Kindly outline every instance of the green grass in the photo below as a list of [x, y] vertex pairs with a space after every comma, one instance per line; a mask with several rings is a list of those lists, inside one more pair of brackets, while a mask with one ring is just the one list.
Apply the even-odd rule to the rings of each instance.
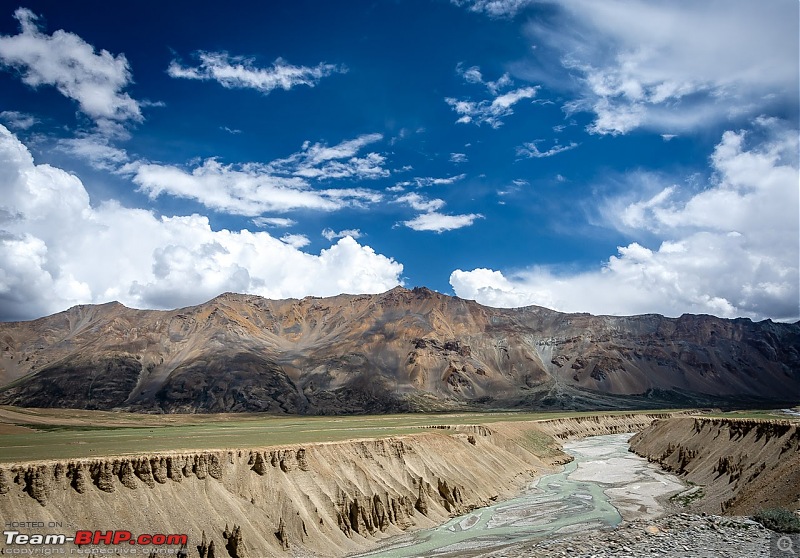
[[787, 420], [800, 420], [796, 417], [782, 413], [780, 410], [775, 409], [771, 410], [752, 410], [730, 411], [720, 411], [704, 412], [702, 415], [713, 418], [736, 418], [759, 419], [776, 420], [774, 419]]
[[[704, 487], [700, 486], [694, 486], [693, 488], [682, 492], [671, 497], [670, 500], [679, 504], [685, 508], [695, 501], [701, 499], [705, 496]], [[692, 485], [694, 483], [688, 483]]]
[[[94, 426], [85, 423], [78, 425], [57, 424], [58, 417], [51, 419], [54, 424], [42, 425], [27, 422], [23, 425], [38, 430], [30, 433], [0, 435], [0, 462], [6, 462], [95, 457], [177, 450], [187, 451], [213, 449], [263, 447], [365, 438], [388, 437], [421, 432], [422, 428], [433, 425], [481, 424], [503, 421], [523, 421], [596, 415], [616, 415], [629, 413], [628, 412], [549, 412], [527, 413], [508, 412], [315, 417], [249, 415], [239, 418], [235, 415], [156, 416], [143, 416], [141, 421], [191, 421], [191, 424], [132, 426]], [[548, 440], [533, 435], [526, 443], [543, 450], [549, 446]], [[120, 415], [127, 423], [132, 415]], [[106, 421], [109, 413], [100, 415]]]
[[753, 520], [757, 521], [767, 528], [780, 533], [800, 533], [800, 517], [788, 510], [780, 508], [764, 509], [759, 511], [753, 516]]

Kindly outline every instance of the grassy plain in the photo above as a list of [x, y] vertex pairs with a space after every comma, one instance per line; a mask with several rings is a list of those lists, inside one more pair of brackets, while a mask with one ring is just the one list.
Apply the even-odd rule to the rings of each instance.
[[[415, 433], [435, 425], [483, 424], [506, 421], [527, 421], [595, 415], [611, 415], [626, 414], [631, 411], [591, 412], [499, 412], [347, 416], [279, 416], [260, 414], [159, 415], [63, 409], [34, 409], [0, 406], [0, 462], [11, 462], [140, 454], [176, 450], [180, 451], [277, 446], [365, 438], [387, 437]], [[776, 411], [706, 412], [705, 416], [761, 418], [789, 418]], [[529, 441], [541, 444], [542, 440]]]

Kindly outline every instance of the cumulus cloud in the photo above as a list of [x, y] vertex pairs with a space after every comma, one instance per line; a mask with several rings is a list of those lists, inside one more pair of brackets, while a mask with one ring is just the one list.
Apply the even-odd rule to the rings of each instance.
[[20, 25], [20, 34], [0, 36], [0, 65], [18, 71], [24, 83], [34, 88], [46, 85], [53, 86], [63, 95], [77, 102], [82, 112], [100, 124], [111, 127], [114, 122], [142, 121], [141, 105], [123, 90], [132, 82], [128, 61], [123, 53], [115, 56], [105, 50], [95, 51], [94, 47], [75, 34], [60, 29], [51, 35], [44, 34], [37, 25], [37, 15], [25, 8], [19, 8], [13, 13]]
[[446, 205], [442, 199], [430, 199], [413, 192], [395, 198], [394, 202], [404, 204], [417, 211], [424, 212], [412, 219], [401, 223], [407, 227], [419, 231], [433, 231], [438, 233], [470, 226], [477, 219], [484, 218], [479, 214], [449, 215], [437, 212]]
[[435, 211], [442, 208], [445, 204], [444, 200], [438, 199], [429, 199], [416, 193], [412, 192], [398, 197], [394, 200], [397, 203], [405, 204], [417, 211]]
[[457, 153], [453, 152], [455, 153], [450, 153], [450, 156], [449, 161], [458, 164], [465, 163], [468, 161], [468, 157], [466, 154], [462, 153]]
[[46, 164], [35, 164], [29, 150], [7, 129], [0, 125], [0, 315], [0, 319], [26, 319], [57, 311], [78, 303], [97, 303], [115, 299], [133, 307], [166, 308], [199, 303], [225, 291], [247, 292], [273, 298], [298, 297], [309, 295], [327, 296], [343, 292], [381, 292], [401, 283], [402, 265], [347, 236], [317, 254], [308, 254], [265, 232], [214, 230], [202, 215], [159, 217], [148, 211], [123, 207], [112, 201], [93, 206], [81, 181], [74, 175]]
[[567, 145], [560, 145], [557, 143], [552, 147], [545, 151], [539, 151], [537, 144], [545, 140], [535, 140], [532, 142], [527, 142], [517, 148], [517, 155], [521, 157], [532, 158], [547, 158], [572, 149], [578, 146], [579, 144], [575, 142], [571, 142]]
[[310, 240], [306, 235], [300, 234], [291, 234], [287, 233], [281, 237], [281, 241], [293, 247], [297, 248], [301, 248], [306, 246], [310, 244]]
[[[799, 82], [797, 38], [798, 3], [794, 2], [755, 3], [745, 0], [678, 1], [666, 3], [653, 0], [613, 0], [601, 2], [590, 0], [559, 1], [560, 10], [550, 26], [541, 18], [528, 24], [529, 35], [537, 44], [549, 47], [559, 55], [561, 64], [580, 80], [578, 98], [564, 105], [567, 112], [586, 111], [596, 114], [589, 130], [600, 135], [626, 133], [640, 127], [670, 133], [692, 130], [734, 116], [755, 115], [786, 103], [796, 103]], [[546, 49], [537, 49], [538, 57]], [[540, 77], [547, 79], [546, 71]]]
[[346, 73], [346, 67], [323, 63], [312, 67], [291, 65], [281, 58], [276, 59], [270, 67], [260, 68], [255, 65], [253, 59], [240, 56], [232, 56], [225, 52], [198, 51], [195, 55], [199, 60], [199, 66], [184, 66], [174, 59], [170, 64], [167, 71], [171, 77], [206, 81], [212, 80], [227, 88], [251, 88], [267, 94], [278, 88], [288, 90], [299, 85], [313, 87], [323, 78], [336, 73]]
[[133, 162], [120, 171], [131, 173], [140, 190], [154, 199], [163, 194], [198, 201], [211, 209], [247, 216], [257, 216], [266, 212], [283, 212], [299, 209], [331, 211], [350, 206], [363, 206], [376, 203], [382, 199], [382, 195], [374, 190], [362, 188], [313, 188], [310, 180], [321, 181], [336, 179], [366, 180], [387, 176], [390, 172], [384, 168], [385, 157], [377, 153], [370, 153], [363, 157], [355, 156], [364, 146], [382, 139], [382, 134], [368, 134], [333, 146], [317, 143], [304, 142], [301, 150], [287, 158], [277, 160], [267, 164], [249, 163], [239, 165], [223, 164], [215, 159], [208, 159], [191, 168], [145, 162]]
[[711, 157], [714, 176], [701, 192], [683, 192], [677, 185], [670, 185], [648, 198], [615, 206], [617, 214], [607, 215], [628, 230], [639, 230], [660, 237], [660, 244], [651, 249], [636, 241], [620, 248], [600, 269], [577, 273], [559, 273], [542, 267], [508, 273], [489, 269], [455, 270], [449, 279], [457, 295], [495, 306], [541, 305], [564, 311], [586, 311], [603, 314], [630, 314], [654, 312], [675, 316], [685, 312], [708, 313], [725, 317], [796, 319], [800, 316], [798, 218], [798, 137], [795, 130], [788, 129], [773, 119], [760, 119], [751, 133], [726, 131]]
[[364, 235], [359, 229], [345, 229], [337, 232], [330, 228], [326, 228], [321, 233], [323, 237], [330, 241], [332, 241], [339, 238], [350, 237], [357, 240]]
[[484, 218], [479, 214], [466, 214], [454, 215], [442, 214], [435, 211], [419, 215], [413, 219], [403, 222], [404, 225], [416, 231], [431, 231], [439, 233], [446, 231], [453, 230], [469, 226], [477, 219]]

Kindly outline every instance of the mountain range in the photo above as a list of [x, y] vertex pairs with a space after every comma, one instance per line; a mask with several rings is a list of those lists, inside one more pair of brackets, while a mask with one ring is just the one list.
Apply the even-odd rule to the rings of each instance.
[[496, 309], [422, 288], [396, 288], [381, 294], [270, 300], [256, 296], [226, 293], [200, 305], [170, 311], [130, 309], [118, 303], [83, 305], [33, 321], [0, 323], [0, 405], [165, 412], [267, 412], [297, 414], [377, 413], [471, 409], [554, 409], [649, 408], [664, 406], [743, 406], [797, 404], [800, 399], [800, 325], [696, 315], [669, 318], [653, 314], [625, 317], [562, 313], [536, 306], [513, 309]]

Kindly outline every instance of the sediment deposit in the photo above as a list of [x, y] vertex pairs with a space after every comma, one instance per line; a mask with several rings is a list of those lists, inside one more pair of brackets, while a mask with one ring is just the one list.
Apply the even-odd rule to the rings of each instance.
[[[566, 437], [603, 433], [594, 417], [553, 421], [502, 423], [477, 426], [441, 427], [428, 432], [402, 437], [264, 448], [126, 456], [0, 465], [0, 517], [60, 523], [78, 529], [101, 530], [128, 529], [135, 533], [188, 533], [191, 544], [197, 545], [205, 534], [207, 544], [223, 549], [234, 534], [245, 556], [299, 555], [338, 556], [369, 548], [382, 539], [412, 529], [434, 526], [455, 515], [513, 496], [534, 477], [554, 470], [569, 459], [551, 435]], [[603, 417], [609, 431], [634, 430], [662, 415]]]
[[694, 485], [680, 500], [693, 510], [734, 515], [750, 514], [761, 508], [779, 506], [800, 510], [800, 429], [796, 423], [781, 421], [676, 417], [655, 422], [631, 440], [632, 451], [676, 473]]

